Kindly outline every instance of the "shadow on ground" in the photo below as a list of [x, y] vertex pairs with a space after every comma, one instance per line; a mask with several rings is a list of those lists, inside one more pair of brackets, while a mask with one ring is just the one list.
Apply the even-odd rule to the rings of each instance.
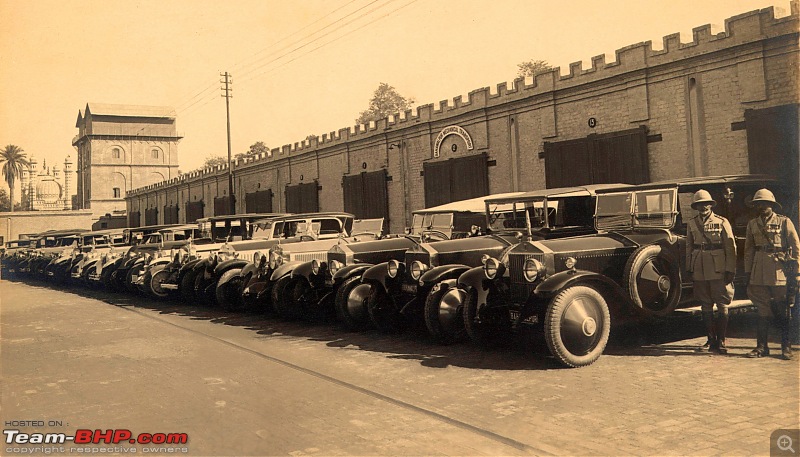
[[[527, 327], [519, 331], [506, 343], [494, 348], [481, 348], [466, 341], [443, 346], [431, 340], [423, 323], [400, 333], [386, 334], [373, 330], [362, 332], [348, 332], [332, 321], [313, 323], [283, 320], [268, 311], [266, 306], [262, 309], [249, 309], [242, 312], [229, 312], [216, 307], [187, 305], [176, 300], [158, 301], [146, 296], [92, 289], [79, 286], [57, 287], [42, 281], [25, 280], [28, 285], [62, 291], [97, 300], [116, 306], [128, 306], [156, 311], [162, 314], [180, 315], [199, 320], [245, 328], [264, 338], [299, 338], [326, 343], [330, 347], [349, 348], [383, 354], [388, 358], [418, 360], [421, 365], [434, 368], [444, 368], [451, 366], [478, 369], [505, 370], [547, 370], [564, 368], [550, 356], [540, 329]], [[695, 345], [682, 344], [683, 341], [700, 337], [705, 333], [699, 316], [687, 314], [651, 322], [628, 323], [612, 328], [610, 340], [604, 354], [619, 356], [706, 356], [694, 351]], [[732, 315], [729, 330], [730, 338], [755, 338], [755, 316], [751, 313]]]

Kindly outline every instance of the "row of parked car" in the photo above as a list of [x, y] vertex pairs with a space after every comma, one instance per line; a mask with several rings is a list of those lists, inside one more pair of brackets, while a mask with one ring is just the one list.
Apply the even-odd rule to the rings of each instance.
[[606, 348], [613, 321], [654, 319], [671, 315], [678, 307], [693, 306], [691, 278], [684, 271], [686, 223], [696, 215], [690, 204], [693, 193], [704, 188], [718, 201], [716, 211], [731, 221], [741, 254], [747, 221], [754, 215], [747, 203], [757, 189], [767, 186], [781, 193], [779, 184], [764, 176], [743, 175], [685, 179], [639, 185], [609, 184], [509, 193], [452, 203], [414, 212], [412, 226], [403, 234], [383, 234], [384, 219], [358, 220], [349, 213], [247, 214], [206, 218], [189, 225], [154, 226], [95, 232], [75, 231], [46, 232], [31, 240], [8, 243], [2, 257], [2, 276], [37, 276], [59, 284], [70, 283], [150, 295], [158, 299], [178, 298], [189, 304], [217, 305], [231, 311], [257, 307], [288, 319], [320, 320], [335, 317], [346, 329], [356, 331], [373, 327], [388, 333], [424, 323], [433, 339], [446, 343], [468, 338], [481, 345], [496, 345], [522, 326], [540, 326], [550, 353], [565, 366], [578, 367], [594, 363]]

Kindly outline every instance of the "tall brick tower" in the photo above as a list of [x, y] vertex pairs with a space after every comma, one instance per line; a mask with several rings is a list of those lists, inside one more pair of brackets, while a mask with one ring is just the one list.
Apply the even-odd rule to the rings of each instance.
[[77, 209], [91, 209], [95, 217], [127, 208], [124, 198], [127, 191], [172, 178], [178, 175], [178, 157], [177, 144], [182, 137], [177, 135], [175, 110], [171, 107], [119, 105], [87, 103], [85, 110], [79, 112], [76, 124], [79, 132], [72, 142], [78, 153], [77, 162]]

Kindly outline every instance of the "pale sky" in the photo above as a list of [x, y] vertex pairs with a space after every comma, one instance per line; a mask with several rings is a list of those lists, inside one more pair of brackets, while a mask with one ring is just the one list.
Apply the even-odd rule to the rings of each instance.
[[654, 49], [663, 49], [662, 36], [680, 32], [682, 42], [692, 42], [692, 28], [711, 23], [713, 34], [723, 31], [726, 17], [775, 5], [778, 18], [790, 14], [789, 0], [558, 0], [337, 0], [135, 1], [0, 0], [0, 148], [12, 143], [51, 165], [77, 153], [71, 145], [77, 114], [88, 102], [176, 107], [178, 132], [185, 137], [178, 146], [180, 169], [185, 172], [199, 167], [208, 155], [227, 156], [225, 102], [221, 95], [220, 72], [232, 73], [231, 125], [233, 154], [246, 151], [257, 140], [273, 148], [351, 126], [380, 82], [386, 82], [421, 105], [468, 94], [472, 90], [515, 79], [518, 63], [529, 59], [544, 60], [568, 73], [569, 63], [580, 61], [589, 69], [592, 56], [606, 53], [606, 63], [615, 61], [614, 50], [651, 39]]

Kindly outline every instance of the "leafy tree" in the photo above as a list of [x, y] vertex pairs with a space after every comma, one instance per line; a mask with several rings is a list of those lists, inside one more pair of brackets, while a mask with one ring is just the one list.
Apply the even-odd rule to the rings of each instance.
[[382, 82], [374, 92], [369, 104], [368, 109], [360, 113], [359, 117], [354, 121], [358, 124], [366, 124], [372, 121], [376, 121], [397, 113], [403, 112], [411, 108], [415, 101], [413, 98], [406, 98], [399, 94], [394, 87]]
[[[250, 155], [256, 155], [262, 153], [269, 153], [270, 149], [263, 141], [258, 141], [250, 146], [248, 152], [241, 156]], [[237, 153], [237, 158], [239, 155]]]
[[[11, 208], [9, 196], [5, 189], [0, 189], [0, 212], [6, 212], [11, 211]], [[14, 210], [18, 210], [21, 209], [21, 203], [16, 203], [14, 206]]]
[[529, 60], [517, 64], [518, 68], [517, 77], [533, 77], [535, 74], [550, 70], [553, 68], [553, 67], [543, 60]]
[[0, 212], [6, 212], [11, 210], [10, 200], [8, 194], [5, 189], [0, 189]]
[[[30, 165], [22, 148], [10, 144], [0, 151], [0, 162], [2, 162], [2, 172], [4, 179], [9, 184], [9, 201], [14, 202], [14, 187], [16, 179], [22, 174], [22, 170]], [[10, 211], [13, 212], [14, 208], [10, 204]]]
[[206, 168], [218, 166], [225, 166], [228, 162], [226, 157], [220, 156], [207, 156], [201, 168]]

